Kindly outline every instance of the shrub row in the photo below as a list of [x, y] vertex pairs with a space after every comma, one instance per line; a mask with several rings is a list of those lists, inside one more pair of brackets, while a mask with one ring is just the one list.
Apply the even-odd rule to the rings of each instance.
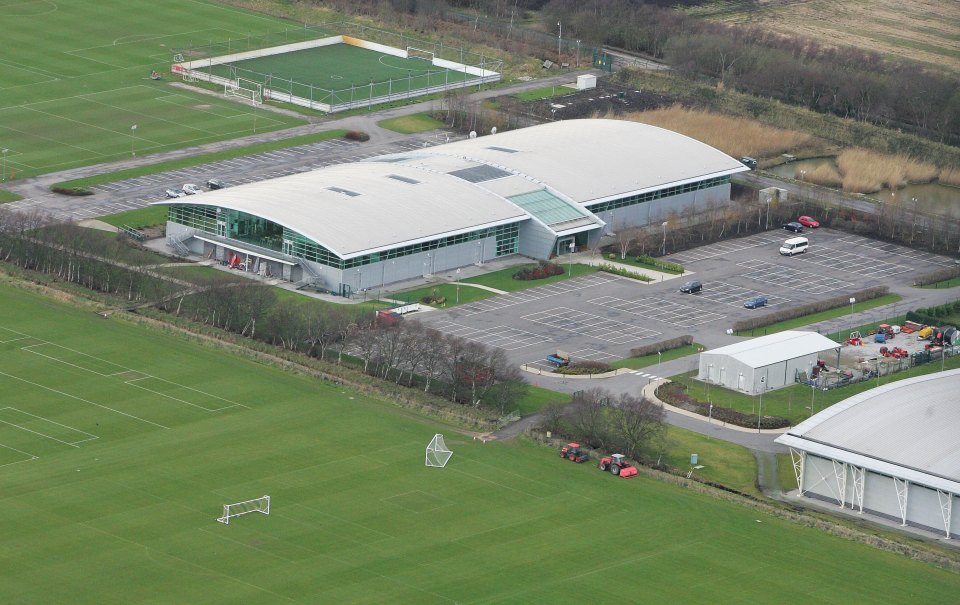
[[567, 375], [589, 375], [605, 373], [611, 371], [610, 365], [604, 362], [588, 360], [569, 364], [571, 365], [561, 367], [556, 370], [556, 373]]
[[605, 263], [600, 263], [597, 268], [601, 271], [645, 282], [649, 282], [654, 281], [652, 277], [623, 268]]
[[680, 264], [662, 260], [648, 255], [641, 255], [636, 257], [637, 262], [670, 272], [678, 273], [682, 275], [685, 271], [684, 267]]
[[86, 196], [93, 195], [94, 191], [85, 188], [63, 187], [56, 186], [52, 188], [53, 192], [65, 195], [76, 196]]
[[643, 357], [657, 353], [675, 349], [692, 344], [693, 340], [692, 335], [684, 335], [682, 336], [630, 349], [630, 357]]
[[935, 326], [940, 326], [944, 323], [944, 319], [948, 319], [952, 317], [960, 315], [960, 300], [933, 307], [927, 308], [923, 308], [908, 312], [906, 315], [907, 320], [923, 324]]
[[[671, 405], [706, 416], [710, 415], [713, 419], [742, 427], [757, 428], [757, 417], [752, 414], [747, 414], [730, 408], [714, 405], [711, 412], [709, 403], [699, 401], [688, 394], [683, 384], [676, 382], [669, 382], [659, 387], [656, 392], [657, 397], [662, 401]], [[777, 416], [760, 416], [760, 429], [776, 429], [790, 427], [789, 419]]]
[[946, 268], [916, 276], [913, 281], [914, 286], [923, 286], [949, 280], [960, 276], [960, 265]]
[[792, 308], [785, 309], [753, 317], [736, 322], [733, 326], [734, 331], [742, 331], [754, 329], [832, 309], [839, 308], [850, 304], [848, 299], [853, 297], [860, 302], [877, 298], [885, 295], [890, 291], [888, 286], [875, 286], [840, 296], [837, 296]]
[[342, 136], [346, 139], [354, 141], [362, 142], [369, 141], [370, 137], [368, 133], [361, 131], [352, 130], [347, 132]]
[[561, 265], [554, 263], [542, 262], [534, 267], [524, 267], [512, 275], [513, 279], [523, 281], [536, 280], [558, 275], [562, 275], [565, 271]]

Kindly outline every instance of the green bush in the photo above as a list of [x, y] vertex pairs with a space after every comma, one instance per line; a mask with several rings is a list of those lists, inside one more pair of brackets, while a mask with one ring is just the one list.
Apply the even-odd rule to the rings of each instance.
[[913, 286], [922, 286], [950, 280], [960, 276], [960, 266], [953, 266], [928, 273], [920, 275], [914, 277]]
[[633, 348], [630, 351], [630, 356], [638, 358], [675, 349], [692, 344], [693, 340], [692, 335], [685, 335], [679, 337], [646, 345], [641, 347]]
[[[656, 392], [657, 397], [662, 401], [676, 407], [705, 416], [710, 415], [713, 419], [742, 427], [757, 428], [758, 423], [756, 415], [744, 413], [734, 409], [715, 405], [711, 407], [710, 403], [700, 401], [690, 396], [685, 386], [679, 382], [669, 382], [659, 387]], [[786, 428], [792, 425], [788, 419], [777, 416], [760, 416], [760, 429], [775, 429]]]
[[63, 187], [56, 186], [51, 189], [55, 193], [72, 196], [86, 196], [93, 195], [94, 191], [85, 188]]
[[361, 131], [349, 131], [344, 134], [344, 138], [354, 141], [363, 142], [367, 141], [371, 138], [368, 133]]
[[676, 263], [661, 260], [649, 255], [640, 255], [636, 257], [636, 262], [647, 265], [670, 272], [681, 274], [685, 272], [683, 265]]
[[610, 365], [606, 363], [597, 361], [588, 361], [575, 362], [557, 369], [556, 373], [567, 375], [586, 375], [601, 374], [611, 371]]
[[649, 282], [654, 281], [652, 277], [612, 265], [605, 263], [601, 263], [597, 266], [599, 270], [605, 272], [645, 282]]
[[563, 267], [555, 263], [542, 262], [534, 267], [525, 267], [513, 274], [512, 279], [525, 281], [543, 279], [558, 275], [562, 275], [564, 271]]

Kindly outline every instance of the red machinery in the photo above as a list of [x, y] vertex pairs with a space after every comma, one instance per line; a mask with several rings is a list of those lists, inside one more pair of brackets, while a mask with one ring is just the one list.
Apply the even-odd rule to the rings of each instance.
[[560, 457], [579, 463], [583, 462], [589, 459], [589, 457], [587, 453], [581, 449], [581, 446], [577, 443], [569, 443], [560, 449]]
[[614, 455], [601, 458], [598, 467], [603, 471], [608, 471], [615, 475], [625, 478], [629, 478], [638, 474], [638, 470], [626, 461], [624, 455], [620, 454], [612, 454]]

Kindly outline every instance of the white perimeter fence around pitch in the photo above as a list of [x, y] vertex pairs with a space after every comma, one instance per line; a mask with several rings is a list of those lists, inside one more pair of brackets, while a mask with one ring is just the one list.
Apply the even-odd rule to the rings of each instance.
[[[332, 99], [336, 98], [337, 102], [327, 103], [295, 95], [290, 92], [264, 86], [262, 90], [263, 99], [272, 99], [329, 113], [333, 113], [388, 102], [499, 81], [501, 73], [486, 68], [483, 60], [479, 67], [435, 57], [431, 60], [432, 65], [445, 70], [463, 73], [467, 77], [450, 83], [445, 78], [443, 83], [422, 88], [393, 92], [392, 80], [371, 84], [370, 89], [375, 85], [387, 84], [388, 92], [384, 95], [354, 99], [356, 93], [368, 87], [363, 85], [340, 90], [315, 89], [323, 92]], [[325, 38], [189, 61], [174, 63], [171, 68], [172, 73], [190, 80], [206, 81], [226, 88], [239, 86], [237, 79], [212, 74], [212, 66], [337, 44], [347, 44], [393, 56], [409, 58], [408, 51], [343, 35], [338, 35]], [[500, 66], [500, 61], [491, 60], [491, 65]], [[398, 82], [407, 82], [407, 77], [394, 80]]]

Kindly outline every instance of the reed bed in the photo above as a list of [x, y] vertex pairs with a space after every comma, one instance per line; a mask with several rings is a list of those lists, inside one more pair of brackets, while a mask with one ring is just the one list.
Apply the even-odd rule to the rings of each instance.
[[724, 116], [706, 111], [686, 109], [680, 105], [674, 105], [670, 107], [641, 112], [636, 112], [612, 117], [645, 123], [678, 132], [717, 148], [734, 157], [750, 156], [758, 158], [774, 156], [794, 150], [810, 142], [812, 138], [810, 134], [767, 126], [755, 120], [745, 118]]
[[938, 167], [932, 164], [916, 160], [904, 154], [890, 155], [859, 148], [844, 150], [837, 158], [837, 165], [843, 178], [843, 190], [848, 192], [873, 193], [885, 187], [896, 190], [910, 183], [924, 183], [934, 181], [940, 173]]

